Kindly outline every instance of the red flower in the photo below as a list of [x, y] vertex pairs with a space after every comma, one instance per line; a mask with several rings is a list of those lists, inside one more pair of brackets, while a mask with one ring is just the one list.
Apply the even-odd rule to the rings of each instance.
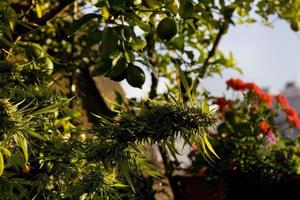
[[257, 95], [259, 95], [263, 92], [262, 91], [255, 83], [246, 83], [245, 86], [245, 88]]
[[221, 97], [219, 98], [215, 98], [217, 99], [213, 101], [213, 104], [215, 104], [219, 106], [219, 110], [221, 111], [225, 109], [226, 107], [230, 107], [232, 104], [232, 102], [228, 100], [227, 101], [225, 97]]
[[259, 123], [259, 128], [262, 133], [267, 134], [268, 134], [269, 131], [271, 131], [271, 127], [267, 122], [263, 121]]
[[283, 109], [283, 111], [289, 116], [298, 116], [298, 115], [297, 111], [293, 108], [289, 106]]
[[272, 96], [271, 96], [267, 93], [266, 92], [262, 92], [259, 96], [260, 96], [262, 102], [267, 104], [265, 105], [269, 108], [273, 107], [272, 106], [272, 102], [273, 100]]
[[292, 124], [297, 128], [300, 128], [300, 120], [298, 116], [296, 116], [288, 115], [287, 117], [287, 121]]
[[226, 83], [228, 88], [233, 88], [231, 89], [242, 91], [246, 90], [245, 85], [246, 83], [243, 81], [239, 79], [230, 79], [226, 81]]
[[300, 119], [298, 117], [294, 122], [294, 124], [296, 128], [300, 128]]
[[284, 108], [283, 110], [287, 115], [287, 121], [295, 126], [295, 127], [300, 128], [300, 119], [297, 112], [294, 108], [287, 106], [289, 107]]
[[285, 107], [289, 107], [289, 102], [286, 97], [281, 94], [277, 94], [279, 95], [275, 95], [275, 98], [280, 105], [281, 103], [281, 106], [285, 108]]

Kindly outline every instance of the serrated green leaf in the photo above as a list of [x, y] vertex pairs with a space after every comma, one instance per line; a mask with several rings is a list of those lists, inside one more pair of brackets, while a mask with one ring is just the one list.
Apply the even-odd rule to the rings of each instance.
[[4, 161], [2, 153], [0, 151], [0, 177], [3, 173], [4, 169]]
[[125, 177], [129, 185], [134, 192], [135, 192], [134, 186], [131, 178], [127, 170], [125, 169], [121, 166], [121, 168], [120, 168], [122, 172], [122, 173]]
[[28, 146], [27, 141], [24, 136], [20, 134], [16, 134], [15, 136], [15, 140], [21, 148], [23, 152], [26, 163], [28, 162]]
[[4, 154], [8, 157], [12, 156], [11, 155], [11, 152], [6, 148], [4, 147], [0, 147], [0, 148]]
[[212, 152], [217, 158], [221, 159], [219, 157], [214, 150], [207, 137], [207, 134], [203, 134], [203, 137], [205, 145], [207, 146], [211, 153]]
[[34, 116], [48, 113], [52, 113], [58, 111], [58, 108], [62, 105], [58, 103], [51, 105], [44, 108], [38, 110], [30, 114]]
[[25, 130], [26, 134], [31, 137], [34, 138], [41, 140], [46, 140], [46, 138], [39, 134], [31, 130]]
[[117, 183], [112, 186], [120, 188], [125, 188], [129, 186], [121, 183]]

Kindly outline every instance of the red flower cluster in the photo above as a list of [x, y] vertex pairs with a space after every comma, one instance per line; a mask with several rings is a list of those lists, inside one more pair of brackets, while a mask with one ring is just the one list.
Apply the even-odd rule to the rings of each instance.
[[259, 128], [262, 133], [267, 134], [271, 131], [271, 127], [267, 122], [263, 121], [259, 123]]
[[265, 105], [269, 108], [273, 107], [272, 106], [273, 101], [273, 97], [271, 96], [267, 93], [262, 91], [260, 94], [261, 102], [263, 102], [267, 104]]
[[228, 100], [227, 101], [225, 97], [219, 97], [221, 98], [216, 98], [213, 102], [213, 104], [215, 104], [219, 106], [219, 110], [222, 111], [231, 106], [232, 105], [232, 101]]
[[257, 95], [259, 95], [263, 92], [262, 91], [255, 83], [247, 83], [244, 85], [246, 86], [244, 87], [253, 93]]
[[265, 103], [268, 108], [272, 107], [273, 98], [269, 94], [265, 92], [254, 83], [248, 83], [243, 81], [239, 79], [230, 79], [226, 81], [227, 87], [236, 90], [240, 91], [244, 91], [249, 90], [247, 91], [251, 92], [260, 98], [261, 103]]
[[275, 95], [275, 98], [278, 103], [282, 105], [280, 106], [284, 107], [282, 108], [289, 107], [289, 103], [286, 97], [281, 94], [277, 94], [279, 95]]
[[287, 117], [287, 121], [295, 126], [295, 127], [300, 128], [300, 120], [299, 116], [297, 112], [294, 108], [290, 107], [287, 107], [282, 110], [286, 113]]
[[226, 82], [228, 88], [230, 87], [235, 90], [242, 91], [246, 90], [245, 85], [246, 83], [243, 81], [239, 79], [230, 79], [226, 81]]
[[[230, 79], [226, 81], [227, 87], [239, 91], [247, 91], [252, 93], [258, 97], [259, 97], [260, 103], [265, 103], [265, 105], [269, 108], [273, 107], [272, 106], [273, 101], [273, 97], [266, 92], [265, 92], [259, 87], [254, 83], [248, 83], [243, 81], [239, 79]], [[283, 95], [279, 94], [274, 96], [276, 100], [282, 107], [287, 116], [287, 121], [291, 124], [298, 128], [300, 128], [300, 119], [298, 114], [296, 110], [290, 106], [288, 100]], [[260, 125], [261, 128], [268, 127], [264, 123]]]
[[279, 94], [275, 96], [275, 98], [280, 105], [281, 105], [283, 109], [282, 110], [286, 113], [287, 117], [287, 121], [293, 125], [298, 128], [300, 128], [300, 119], [298, 113], [295, 109], [290, 106], [288, 100], [283, 95]]

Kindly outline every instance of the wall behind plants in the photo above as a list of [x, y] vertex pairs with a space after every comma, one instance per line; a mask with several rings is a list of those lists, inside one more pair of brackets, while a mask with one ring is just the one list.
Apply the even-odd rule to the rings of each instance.
[[[258, 13], [267, 24], [269, 15], [275, 15], [289, 22], [293, 30], [298, 31], [299, 12], [299, 1], [259, 1], [257, 5], [250, 1], [238, 0], [230, 2], [209, 0], [203, 1], [182, 0], [178, 1], [136, 0], [117, 1], [119, 0], [79, 1], [72, 0], [58, 1], [45, 0], [33, 1], [6, 0], [0, 2], [0, 59], [1, 80], [0, 101], [1, 116], [0, 159], [0, 188], [8, 199], [43, 199], [100, 199], [104, 197], [117, 199], [128, 198], [143, 198], [138, 195], [153, 194], [143, 192], [143, 179], [137, 179], [147, 173], [150, 177], [159, 178], [160, 174], [154, 170], [153, 164], [144, 158], [144, 144], [157, 144], [160, 148], [165, 168], [164, 175], [170, 179], [178, 162], [171, 162], [166, 153], [168, 151], [176, 158], [175, 140], [178, 136], [182, 137], [188, 146], [197, 141], [200, 152], [206, 159], [213, 160], [216, 155], [207, 135], [208, 129], [216, 123], [214, 110], [210, 109], [208, 92], [204, 90], [197, 90], [204, 78], [222, 74], [223, 69], [233, 69], [239, 71], [232, 54], [223, 54], [218, 48], [221, 40], [231, 26], [240, 23], [252, 23], [256, 21], [247, 15], [254, 10]], [[145, 82], [146, 74], [152, 79], [148, 98], [142, 101], [125, 99], [116, 92], [117, 104], [112, 108], [106, 105], [103, 95], [97, 88], [94, 77], [103, 75], [117, 82], [125, 80], [131, 87], [142, 88]], [[76, 108], [76, 104], [82, 104], [92, 125], [90, 129], [83, 129], [79, 118], [81, 114]], [[63, 91], [55, 91], [52, 86], [57, 82], [58, 75], [68, 80], [68, 89]], [[161, 78], [169, 79], [168, 91], [162, 94], [157, 91], [158, 83]], [[96, 11], [92, 13], [82, 12], [90, 5]]]

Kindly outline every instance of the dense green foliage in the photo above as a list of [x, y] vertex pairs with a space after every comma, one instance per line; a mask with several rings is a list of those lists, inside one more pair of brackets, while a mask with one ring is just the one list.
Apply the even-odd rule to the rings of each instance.
[[[208, 127], [214, 124], [213, 113], [208, 107], [205, 95], [196, 90], [204, 77], [220, 74], [223, 68], [232, 68], [238, 70], [231, 54], [227, 57], [217, 49], [220, 40], [231, 25], [242, 23], [252, 23], [256, 21], [248, 16], [254, 10], [267, 24], [269, 15], [276, 15], [290, 22], [292, 30], [298, 30], [299, 12], [299, 0], [271, 1], [260, 0], [256, 3], [248, 0], [222, 1], [207, 0], [203, 1], [191, 0], [126, 0], [122, 1], [114, 0], [65, 0], [61, 1], [49, 0], [2, 0], [0, 4], [0, 134], [0, 184], [1, 198], [9, 199], [100, 199], [104, 197], [120, 199], [126, 197], [135, 199], [134, 186], [139, 185], [134, 177], [142, 175], [141, 170], [157, 178], [157, 173], [145, 158], [141, 146], [146, 143], [151, 144], [156, 143], [163, 149], [168, 149], [175, 157], [176, 151], [174, 145], [175, 137], [181, 135], [189, 145], [198, 140], [202, 154], [210, 158], [214, 153], [205, 133]], [[149, 94], [150, 99], [158, 98], [158, 101], [128, 103], [125, 99], [113, 112], [104, 103], [96, 89], [92, 76], [103, 75], [117, 81], [126, 80], [131, 86], [141, 88], [145, 81], [145, 73], [150, 73], [152, 82]], [[86, 111], [96, 114], [92, 121], [92, 128], [88, 129], [83, 128], [79, 118], [81, 114], [73, 107], [78, 98], [91, 100], [98, 105]], [[157, 95], [158, 80], [163, 77], [169, 80], [167, 95]], [[63, 76], [69, 83], [65, 88], [59, 84], [58, 77]], [[90, 120], [92, 115], [88, 113]]]

